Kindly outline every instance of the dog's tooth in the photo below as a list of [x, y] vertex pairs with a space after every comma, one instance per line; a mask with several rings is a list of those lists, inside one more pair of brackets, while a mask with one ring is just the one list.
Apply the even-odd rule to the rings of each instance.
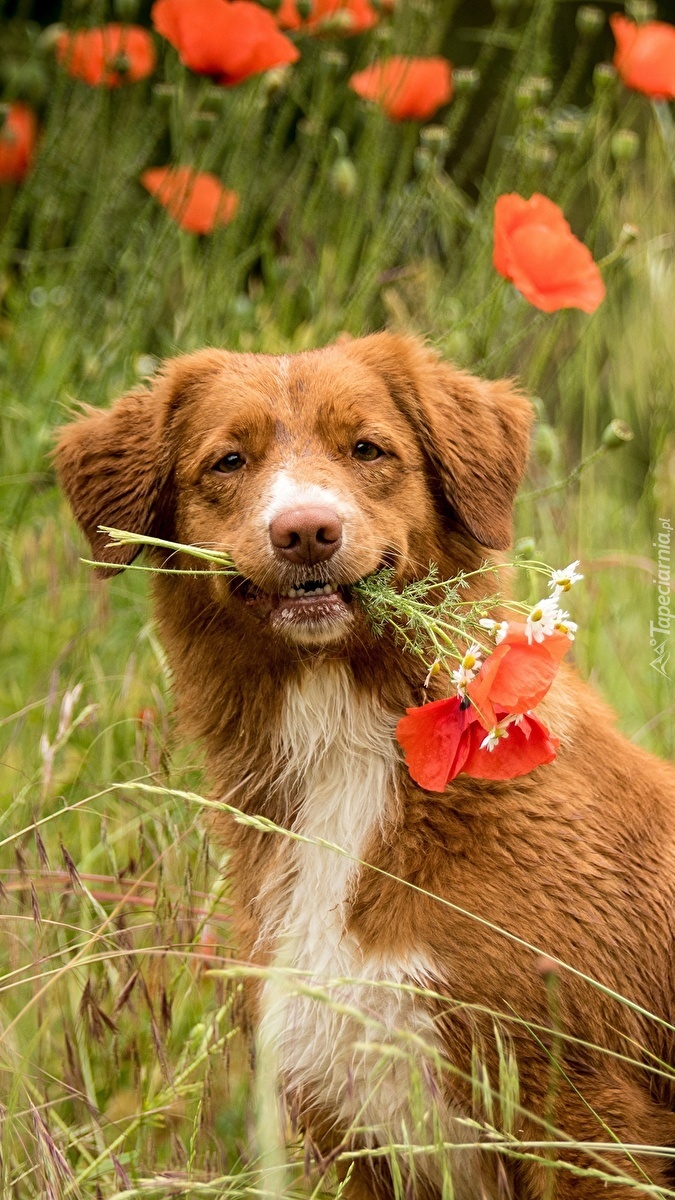
[[297, 594], [296, 589], [292, 588], [285, 593], [285, 595], [289, 598], [295, 598]]
[[326, 595], [331, 595], [334, 591], [334, 587], [330, 584], [326, 584], [323, 589], [323, 593]]

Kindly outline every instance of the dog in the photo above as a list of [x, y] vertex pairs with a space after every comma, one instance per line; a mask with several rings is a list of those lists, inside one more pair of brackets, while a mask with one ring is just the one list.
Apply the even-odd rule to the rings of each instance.
[[[674, 1182], [665, 1152], [641, 1159], [635, 1148], [675, 1146], [674, 1077], [675, 774], [671, 768], [621, 737], [606, 706], [567, 666], [539, 710], [561, 745], [555, 761], [512, 781], [456, 779], [439, 795], [413, 784], [394, 736], [398, 718], [425, 699], [422, 665], [387, 632], [375, 637], [350, 586], [384, 565], [399, 584], [424, 577], [433, 562], [444, 579], [502, 559], [511, 542], [511, 507], [527, 463], [532, 407], [512, 383], [483, 381], [449, 366], [417, 338], [380, 333], [288, 356], [242, 354], [210, 349], [169, 360], [148, 389], [136, 389], [105, 411], [91, 409], [61, 431], [56, 456], [61, 485], [105, 575], [130, 565], [140, 547], [108, 544], [102, 525], [231, 553], [238, 573], [152, 575], [155, 614], [170, 663], [181, 726], [204, 746], [213, 797], [278, 827], [278, 833], [223, 809], [214, 819], [217, 836], [228, 849], [239, 955], [256, 967], [247, 1000], [262, 1045], [275, 1054], [287, 1101], [323, 1161], [355, 1153], [345, 1187], [352, 1199], [444, 1195], [441, 1159], [457, 1200], [535, 1200], [553, 1193], [533, 1142], [565, 1139], [591, 1146], [556, 1151], [555, 1194], [559, 1199], [625, 1196], [619, 1173], [658, 1187]], [[522, 1145], [518, 1156], [497, 1154], [487, 1129], [508, 1131]], [[495, 583], [485, 574], [472, 577], [468, 595], [490, 605]], [[194, 569], [195, 559], [151, 549], [155, 565]], [[511, 1116], [500, 1083], [516, 1063], [519, 1087]], [[449, 694], [442, 674], [430, 680], [430, 698]], [[397, 1159], [391, 1147], [408, 1141], [418, 1150]], [[634, 1150], [611, 1152], [614, 1138]]]

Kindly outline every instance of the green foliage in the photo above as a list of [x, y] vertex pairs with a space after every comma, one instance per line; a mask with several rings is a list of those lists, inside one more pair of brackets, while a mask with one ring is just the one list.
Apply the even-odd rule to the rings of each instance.
[[[0, 1100], [3, 1106], [0, 1193], [27, 1200], [42, 1196], [233, 1195], [282, 1189], [252, 1130], [248, 1047], [239, 1016], [241, 978], [232, 963], [224, 866], [198, 819], [202, 771], [195, 749], [177, 742], [170, 713], [170, 679], [150, 618], [145, 575], [131, 570], [104, 584], [79, 562], [84, 547], [56, 490], [49, 454], [54, 431], [79, 400], [101, 406], [154, 371], [161, 356], [213, 344], [244, 351], [290, 352], [385, 326], [424, 334], [457, 364], [491, 377], [512, 373], [537, 400], [537, 448], [516, 514], [522, 556], [561, 565], [580, 557], [586, 581], [575, 602], [577, 665], [615, 706], [625, 734], [664, 755], [675, 752], [672, 679], [650, 666], [658, 520], [673, 515], [675, 342], [672, 336], [675, 135], [669, 108], [627, 91], [600, 58], [613, 52], [596, 8], [560, 4], [499, 0], [481, 24], [474, 5], [410, 0], [361, 39], [299, 37], [300, 64], [225, 90], [190, 74], [165, 44], [153, 79], [109, 92], [72, 81], [54, 62], [53, 32], [25, 19], [29, 5], [1, 26], [3, 99], [27, 98], [40, 109], [43, 136], [35, 168], [20, 189], [0, 188], [1, 665], [0, 670], [0, 918], [3, 978], [0, 982]], [[540, 190], [555, 200], [602, 265], [608, 296], [595, 315], [537, 313], [492, 268], [492, 210], [497, 194]], [[349, 74], [389, 52], [447, 54], [459, 64], [455, 100], [426, 127], [393, 124], [347, 89]], [[204, 239], [180, 230], [138, 183], [146, 167], [190, 162], [240, 193], [238, 216]], [[516, 1142], [520, 1101], [516, 1064], [501, 1024], [499, 1081], [488, 1079], [477, 1047], [475, 1124], [490, 1151], [525, 1158], [548, 1153]], [[129, 6], [72, 3], [62, 13], [67, 22], [113, 19]], [[409, 620], [425, 597], [402, 594], [401, 630], [415, 641], [420, 627]], [[302, 1191], [302, 1152], [290, 1133], [289, 1195]], [[527, 565], [518, 575], [521, 600], [539, 599], [541, 577]], [[312, 1189], [334, 1183], [314, 1172]], [[419, 1063], [421, 1047], [401, 1046]], [[444, 1167], [443, 1195], [453, 1195]]]

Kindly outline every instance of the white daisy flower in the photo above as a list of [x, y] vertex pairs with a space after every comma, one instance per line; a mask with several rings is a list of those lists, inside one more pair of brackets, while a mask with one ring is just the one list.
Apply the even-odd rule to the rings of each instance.
[[577, 572], [576, 569], [580, 564], [580, 560], [576, 560], [563, 570], [556, 570], [552, 571], [549, 586], [553, 593], [553, 598], [558, 598], [564, 593], [569, 591], [573, 585], [583, 579], [583, 575]]
[[482, 664], [481, 659], [481, 648], [474, 642], [467, 651], [462, 659], [458, 668], [452, 672], [452, 681], [455, 683], [458, 695], [464, 698], [468, 686], [475, 678]]
[[560, 610], [557, 615], [555, 622], [554, 629], [567, 635], [570, 641], [574, 641], [574, 636], [578, 628], [578, 624], [570, 619], [570, 614], [564, 611]]
[[543, 598], [531, 610], [525, 622], [527, 639], [530, 646], [533, 641], [541, 644], [546, 636], [550, 636], [554, 630], [559, 611], [556, 597]]
[[479, 624], [489, 632], [493, 634], [496, 644], [499, 644], [504, 638], [508, 630], [508, 621], [498, 622], [492, 619], [486, 618], [481, 618]]
[[494, 726], [481, 743], [480, 748], [493, 752], [500, 740], [509, 737], [506, 726], [506, 722], [501, 722]]

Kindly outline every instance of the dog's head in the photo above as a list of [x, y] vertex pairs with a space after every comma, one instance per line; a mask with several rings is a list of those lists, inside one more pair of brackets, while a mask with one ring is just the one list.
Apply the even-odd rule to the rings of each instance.
[[92, 410], [62, 431], [56, 452], [60, 480], [97, 559], [125, 567], [138, 554], [138, 546], [109, 547], [100, 525], [230, 552], [241, 577], [228, 585], [215, 572], [207, 578], [212, 600], [239, 607], [259, 628], [297, 644], [317, 646], [346, 637], [355, 619], [349, 585], [385, 564], [393, 567], [401, 580], [425, 573], [430, 561], [453, 562], [452, 544], [505, 550], [511, 539], [511, 506], [526, 463], [531, 410], [527, 401], [508, 384], [480, 381], [443, 363], [417, 339], [379, 334], [292, 356], [248, 355], [209, 350], [171, 360], [151, 390], [134, 390], [107, 411]]

